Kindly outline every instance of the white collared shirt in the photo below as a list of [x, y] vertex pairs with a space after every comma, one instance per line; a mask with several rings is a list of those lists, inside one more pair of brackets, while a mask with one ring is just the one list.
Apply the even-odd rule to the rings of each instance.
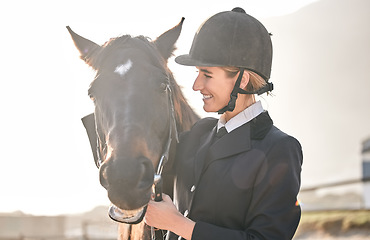
[[221, 127], [225, 126], [226, 129], [228, 133], [248, 122], [256, 117], [264, 111], [261, 101], [258, 101], [253, 104], [245, 109], [241, 112], [226, 122], [224, 114], [220, 116], [217, 127], [217, 132]]

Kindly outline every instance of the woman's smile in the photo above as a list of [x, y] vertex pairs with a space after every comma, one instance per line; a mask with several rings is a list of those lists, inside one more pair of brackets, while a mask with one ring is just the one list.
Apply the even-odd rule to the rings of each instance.
[[211, 94], [204, 94], [202, 93], [203, 97], [203, 100], [207, 100], [213, 98], [213, 95]]

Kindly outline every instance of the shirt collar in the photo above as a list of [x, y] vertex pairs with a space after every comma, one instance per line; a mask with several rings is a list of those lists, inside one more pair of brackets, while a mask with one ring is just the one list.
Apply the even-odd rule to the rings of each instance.
[[228, 133], [248, 122], [256, 117], [264, 111], [261, 101], [258, 101], [253, 104], [245, 109], [241, 112], [232, 118], [227, 122], [226, 122], [224, 114], [220, 116], [217, 127], [217, 130], [222, 127], [224, 126], [226, 129]]

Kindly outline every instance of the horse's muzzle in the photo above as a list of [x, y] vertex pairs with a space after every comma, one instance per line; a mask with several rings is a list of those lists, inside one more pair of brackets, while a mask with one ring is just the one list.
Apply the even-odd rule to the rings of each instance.
[[121, 209], [128, 210], [140, 209], [147, 204], [151, 196], [153, 182], [154, 170], [153, 163], [148, 159], [144, 157], [140, 157], [132, 160], [122, 159], [111, 159], [103, 164], [100, 169], [100, 182], [103, 187], [107, 189], [109, 200], [116, 206]]

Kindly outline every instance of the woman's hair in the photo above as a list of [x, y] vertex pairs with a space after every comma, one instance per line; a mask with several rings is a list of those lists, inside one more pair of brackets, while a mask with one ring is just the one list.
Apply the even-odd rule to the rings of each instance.
[[[266, 81], [260, 76], [256, 73], [246, 69], [244, 70], [249, 73], [250, 77], [249, 83], [247, 84], [246, 91], [254, 91], [258, 90], [264, 86], [265, 84], [266, 86]], [[228, 66], [224, 66], [226, 67], [221, 67], [225, 72], [227, 76], [227, 77], [232, 78], [236, 76], [236, 75], [240, 70], [240, 68], [236, 67]]]

